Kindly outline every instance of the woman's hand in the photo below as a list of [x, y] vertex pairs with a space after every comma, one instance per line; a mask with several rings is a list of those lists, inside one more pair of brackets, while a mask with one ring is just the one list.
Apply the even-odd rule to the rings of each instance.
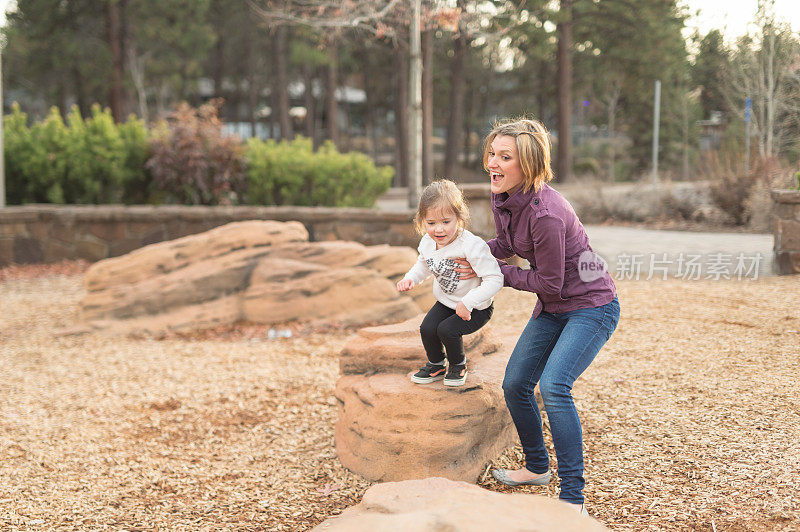
[[414, 282], [410, 279], [403, 279], [397, 283], [397, 290], [400, 292], [404, 292], [410, 290], [414, 287]]
[[471, 318], [471, 314], [470, 312], [463, 303], [464, 302], [459, 302], [455, 310], [457, 315], [465, 321], [469, 321]]
[[465, 280], [476, 277], [477, 275], [465, 257], [452, 259], [461, 266], [453, 270], [459, 272], [461, 280]]

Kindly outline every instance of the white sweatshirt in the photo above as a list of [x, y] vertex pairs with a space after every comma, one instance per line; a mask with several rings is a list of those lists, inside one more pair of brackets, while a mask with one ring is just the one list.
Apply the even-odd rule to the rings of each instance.
[[[423, 236], [418, 247], [419, 257], [415, 264], [403, 278], [413, 280], [415, 287], [432, 275], [435, 276], [433, 293], [437, 300], [447, 307], [454, 309], [461, 301], [470, 312], [474, 309], [483, 310], [492, 304], [494, 295], [503, 287], [504, 279], [496, 259], [492, 255], [486, 242], [466, 229], [459, 231], [458, 236], [449, 244], [437, 250], [435, 241], [427, 234]], [[461, 281], [459, 273], [454, 271], [460, 265], [451, 259], [466, 257], [478, 277]]]

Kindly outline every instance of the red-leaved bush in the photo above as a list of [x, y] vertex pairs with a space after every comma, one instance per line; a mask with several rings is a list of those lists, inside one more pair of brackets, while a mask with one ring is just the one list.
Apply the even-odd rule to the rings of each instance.
[[245, 175], [246, 163], [244, 157], [245, 148], [240, 139], [234, 136], [223, 136], [222, 123], [217, 115], [223, 100], [214, 100], [195, 109], [184, 102], [153, 130], [152, 155], [145, 165], [153, 177], [154, 186], [165, 195], [164, 201], [173, 203], [212, 205], [237, 203], [246, 187]]

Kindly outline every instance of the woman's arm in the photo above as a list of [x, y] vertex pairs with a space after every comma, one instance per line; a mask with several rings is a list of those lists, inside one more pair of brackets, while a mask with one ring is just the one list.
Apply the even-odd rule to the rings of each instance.
[[[486, 242], [489, 248], [491, 255], [497, 259], [496, 263], [501, 266], [504, 264], [502, 260], [506, 259], [516, 254], [503, 237], [499, 236]], [[467, 258], [456, 258], [455, 261], [462, 266], [454, 270], [460, 274], [460, 280], [466, 280], [477, 276], [472, 264]]]
[[515, 253], [504, 236], [497, 235], [499, 236], [493, 239], [492, 239], [487, 242], [492, 255], [498, 259], [504, 260], [514, 255]]
[[563, 286], [565, 267], [565, 236], [566, 230], [564, 222], [559, 218], [548, 215], [532, 220], [531, 233], [536, 261], [536, 269], [529, 270], [507, 264], [499, 266], [505, 278], [505, 285], [520, 290], [528, 291], [543, 295], [561, 297], [561, 290]]
[[493, 257], [487, 244], [480, 239], [476, 238], [466, 249], [466, 258], [477, 276], [481, 278], [481, 284], [471, 290], [462, 298], [462, 302], [470, 312], [478, 304], [491, 298], [503, 287], [504, 281], [503, 275], [498, 265], [497, 260]]

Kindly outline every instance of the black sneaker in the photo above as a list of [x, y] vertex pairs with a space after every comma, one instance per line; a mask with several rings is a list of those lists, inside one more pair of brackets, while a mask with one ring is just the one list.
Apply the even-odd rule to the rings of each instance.
[[421, 369], [410, 378], [412, 382], [420, 384], [425, 384], [440, 380], [445, 376], [445, 365], [438, 365], [428, 362]]
[[466, 365], [464, 364], [450, 366], [444, 378], [443, 384], [446, 386], [460, 386], [464, 384], [466, 379], [467, 374]]

